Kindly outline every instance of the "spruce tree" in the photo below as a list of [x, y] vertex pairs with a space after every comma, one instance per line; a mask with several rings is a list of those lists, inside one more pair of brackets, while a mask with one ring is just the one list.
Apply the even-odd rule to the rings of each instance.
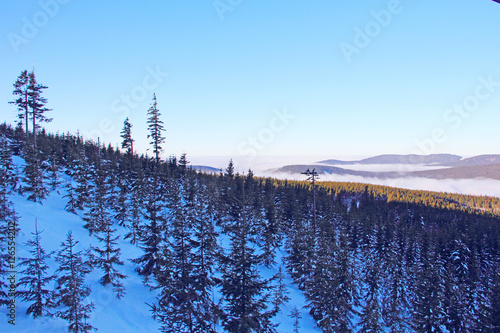
[[158, 281], [161, 293], [157, 303], [152, 307], [155, 318], [161, 323], [163, 332], [214, 332], [212, 326], [215, 321], [214, 311], [215, 307], [212, 298], [213, 288], [215, 284], [213, 276], [216, 246], [215, 233], [213, 229], [213, 224], [204, 200], [200, 194], [201, 190], [193, 175], [183, 175], [177, 180], [172, 181], [169, 195], [171, 212], [169, 218], [172, 225], [170, 234], [171, 258], [168, 269], [163, 270], [164, 274], [159, 277]]
[[296, 306], [294, 308], [293, 307], [289, 316], [293, 319], [293, 329], [294, 327], [293, 333], [299, 333], [300, 325], [300, 319], [302, 319], [300, 312]]
[[117, 183], [118, 193], [116, 193], [116, 197], [114, 201], [115, 203], [113, 209], [116, 213], [114, 217], [120, 226], [124, 227], [128, 227], [128, 222], [130, 218], [130, 209], [129, 190], [129, 186], [125, 177], [124, 173], [119, 173], [117, 178]]
[[129, 220], [130, 218], [129, 232], [125, 235], [124, 239], [130, 239], [131, 244], [135, 244], [139, 242], [141, 231], [141, 223], [143, 215], [143, 203], [145, 199], [146, 192], [145, 177], [143, 172], [141, 168], [135, 166], [133, 173], [133, 178], [131, 181], [131, 192], [129, 205], [128, 210], [130, 215]]
[[346, 239], [346, 234], [345, 230], [340, 229], [337, 234], [333, 228], [330, 230], [324, 230], [325, 226], [321, 222], [322, 234], [318, 239], [318, 250], [315, 255], [312, 274], [307, 280], [305, 284], [305, 294], [307, 298], [311, 316], [316, 320], [318, 326], [325, 332], [353, 332], [353, 326], [352, 319], [355, 312], [355, 308], [359, 305], [357, 285], [354, 273], [354, 268], [355, 264]]
[[10, 200], [10, 196], [14, 189], [17, 182], [14, 166], [12, 159], [12, 151], [8, 140], [4, 134], [0, 134], [0, 305], [8, 304], [14, 295], [9, 295], [9, 284], [6, 280], [8, 271], [14, 271], [16, 258], [9, 254], [9, 249], [15, 244], [16, 236], [19, 231], [18, 224], [18, 217], [13, 204]]
[[[275, 325], [270, 320], [277, 314], [278, 310], [272, 306], [272, 292], [275, 287], [272, 282], [278, 278], [274, 276], [269, 279], [261, 278], [257, 267], [263, 263], [262, 257], [256, 253], [254, 244], [256, 240], [255, 216], [252, 211], [250, 198], [245, 195], [245, 180], [237, 176], [236, 183], [238, 188], [234, 196], [230, 198], [238, 207], [238, 212], [233, 216], [235, 225], [230, 231], [230, 246], [229, 253], [221, 256], [221, 291], [223, 298], [223, 312], [222, 316], [224, 329], [230, 332], [246, 333], [256, 331], [261, 332], [276, 332]], [[247, 177], [246, 182], [251, 182], [254, 180]]]
[[418, 332], [442, 332], [441, 328], [445, 321], [443, 303], [444, 299], [443, 290], [444, 272], [443, 262], [439, 254], [435, 250], [431, 241], [431, 237], [427, 232], [423, 232], [421, 244], [419, 244], [419, 255], [417, 264], [415, 268], [413, 288], [414, 286], [412, 304], [413, 310], [411, 320], [412, 329]]
[[[15, 166], [12, 159], [12, 151], [11, 146], [8, 139], [2, 134], [0, 134], [0, 203], [6, 205], [8, 201], [8, 197], [12, 194], [12, 192], [16, 187], [18, 175], [17, 177]], [[5, 206], [1, 206], [0, 212], [6, 212], [7, 208]]]
[[72, 178], [76, 183], [76, 187], [74, 187], [75, 205], [76, 210], [83, 210], [85, 205], [89, 199], [89, 194], [90, 186], [89, 182], [91, 174], [90, 168], [83, 143], [80, 143], [77, 148], [78, 149], [77, 158], [73, 161], [74, 169], [72, 173]]
[[282, 237], [280, 228], [277, 216], [275, 200], [275, 189], [270, 179], [266, 179], [262, 193], [258, 194], [263, 196], [263, 203], [262, 216], [263, 214], [262, 222], [260, 226], [260, 245], [263, 249], [264, 253], [265, 261], [264, 263], [266, 267], [270, 267], [275, 264], [274, 260], [276, 249], [281, 245]]
[[186, 153], [183, 153], [180, 158], [178, 163], [181, 170], [185, 171], [187, 169], [187, 165], [190, 163], [187, 159], [187, 157]]
[[24, 155], [26, 163], [24, 170], [24, 174], [25, 176], [24, 181], [26, 185], [22, 189], [23, 193], [28, 193], [28, 200], [36, 202], [42, 203], [50, 193], [47, 187], [47, 173], [46, 175], [47, 166], [46, 162], [42, 159], [40, 154], [37, 149], [30, 146], [26, 146]]
[[444, 306], [446, 321], [445, 325], [450, 332], [457, 332], [466, 327], [472, 327], [473, 323], [474, 307], [472, 294], [475, 290], [473, 281], [471, 281], [469, 272], [471, 261], [471, 252], [467, 245], [460, 239], [454, 239], [451, 245], [448, 246], [451, 252], [446, 267], [444, 295]]
[[149, 133], [148, 138], [151, 139], [150, 143], [153, 147], [153, 154], [155, 154], [155, 158], [157, 165], [160, 160], [159, 154], [163, 151], [162, 145], [165, 141], [165, 138], [163, 134], [165, 130], [163, 123], [160, 118], [161, 114], [157, 107], [157, 99], [155, 93], [153, 97], [153, 102], [152, 106], [148, 109], [148, 117], [147, 122]]
[[72, 213], [76, 214], [76, 210], [78, 207], [75, 190], [71, 179], [69, 179], [65, 187], [66, 187], [66, 194], [62, 197], [67, 198], [67, 202], [65, 206], [65, 210]]
[[166, 139], [163, 135], [164, 129], [163, 123], [160, 119], [161, 115], [157, 107], [156, 95], [154, 93], [152, 106], [148, 109], [148, 118], [147, 122], [149, 133], [148, 138], [151, 139], [150, 143], [153, 147], [153, 152], [155, 155], [153, 169], [148, 178], [149, 193], [147, 194], [145, 207], [146, 209], [145, 217], [148, 222], [141, 228], [140, 243], [144, 253], [141, 257], [131, 260], [135, 263], [139, 265], [135, 270], [144, 277], [144, 281], [147, 285], [150, 276], [159, 274], [162, 262], [168, 261], [169, 252], [164, 243], [165, 221], [165, 217], [162, 213], [164, 206], [163, 193], [166, 189], [162, 188], [166, 185], [160, 177], [160, 154], [162, 150], [161, 146]]
[[90, 235], [96, 232], [105, 230], [107, 225], [111, 224], [111, 219], [107, 205], [109, 201], [109, 187], [107, 183], [107, 178], [106, 171], [99, 160], [92, 173], [91, 180], [93, 181], [93, 185], [90, 190], [87, 198], [88, 200], [85, 204], [86, 210], [83, 219], [86, 222], [84, 226], [89, 232]]
[[25, 125], [25, 135], [28, 136], [29, 132], [29, 92], [30, 76], [27, 70], [23, 70], [19, 76], [14, 84], [14, 88], [13, 95], [17, 98], [14, 100], [9, 102], [9, 104], [15, 104], [18, 110], [18, 114], [19, 124], [23, 124], [22, 123], [24, 119]]
[[144, 254], [137, 258], [131, 261], [139, 266], [135, 269], [140, 275], [144, 277], [144, 283], [149, 284], [150, 276], [158, 274], [162, 261], [168, 257], [164, 244], [165, 220], [165, 216], [161, 214], [164, 207], [161, 192], [157, 187], [159, 185], [155, 179], [156, 177], [150, 178], [147, 186], [151, 189], [145, 196], [145, 210], [144, 215], [146, 222], [140, 229], [139, 247], [143, 250]]
[[47, 184], [51, 192], [58, 191], [59, 194], [58, 188], [60, 187], [60, 186], [62, 182], [59, 175], [59, 167], [55, 154], [54, 154], [50, 156], [48, 163], [48, 168], [47, 170], [49, 174], [48, 175], [48, 179]]
[[488, 292], [487, 304], [483, 304], [486, 308], [486, 315], [480, 323], [480, 329], [485, 329], [485, 332], [491, 333], [500, 331], [500, 277], [499, 260], [493, 260], [498, 264], [493, 270], [491, 280], [491, 288]]
[[409, 307], [408, 300], [408, 274], [406, 274], [404, 253], [406, 248], [405, 243], [405, 237], [402, 224], [399, 218], [394, 217], [393, 221], [397, 226], [397, 230], [388, 247], [388, 252], [392, 253], [383, 264], [382, 268], [386, 273], [386, 277], [383, 283], [382, 300], [382, 313], [385, 326], [389, 327], [389, 333], [403, 332], [409, 330], [408, 323], [408, 312]]
[[133, 155], [134, 151], [133, 147], [133, 143], [134, 141], [131, 134], [132, 125], [129, 121], [129, 118], [127, 117], [124, 122], [124, 125], [122, 131], [120, 132], [120, 136], [121, 136], [123, 140], [121, 144], [121, 149], [126, 149], [126, 153], [130, 155]]
[[363, 296], [364, 300], [361, 312], [358, 333], [374, 332], [373, 333], [385, 332], [382, 323], [382, 310], [379, 300], [381, 285], [380, 268], [382, 265], [382, 260], [380, 250], [380, 226], [375, 223], [371, 232], [367, 237], [368, 242], [364, 244], [362, 249], [364, 266], [362, 282], [364, 286], [364, 294]]
[[92, 249], [95, 254], [92, 259], [93, 264], [101, 269], [104, 273], [99, 282], [104, 286], [110, 284], [116, 294], [117, 298], [122, 298], [125, 293], [125, 289], [121, 281], [127, 277], [118, 271], [115, 266], [124, 264], [120, 259], [120, 254], [121, 250], [117, 247], [119, 236], [115, 236], [116, 230], [112, 228], [112, 224], [108, 223], [103, 230], [97, 230], [96, 237], [101, 244], [101, 247], [96, 247], [92, 246]]
[[46, 118], [45, 113], [52, 110], [45, 106], [47, 102], [46, 98], [42, 96], [43, 91], [48, 88], [48, 87], [38, 83], [36, 79], [35, 72], [34, 71], [28, 74], [29, 78], [28, 91], [28, 103], [30, 110], [30, 114], [32, 122], [33, 140], [33, 145], [36, 146], [36, 130], [41, 127], [39, 123], [44, 122], [51, 122], [53, 118]]
[[51, 310], [55, 305], [53, 301], [54, 293], [49, 285], [55, 279], [55, 275], [48, 274], [49, 267], [47, 263], [51, 256], [51, 253], [46, 253], [41, 244], [41, 238], [40, 236], [43, 231], [39, 231], [35, 222], [35, 233], [32, 232], [33, 238], [27, 241], [24, 245], [29, 248], [30, 257], [20, 259], [19, 267], [25, 267], [25, 269], [20, 271], [21, 277], [17, 285], [18, 289], [18, 294], [22, 300], [30, 303], [26, 313], [33, 316], [35, 318], [43, 316], [52, 316]]
[[85, 284], [85, 277], [91, 271], [89, 263], [85, 261], [82, 252], [75, 249], [79, 242], [74, 240], [71, 230], [69, 231], [65, 242], [61, 243], [61, 248], [56, 256], [56, 261], [60, 264], [56, 272], [60, 275], [57, 279], [56, 296], [57, 305], [64, 308], [56, 312], [57, 316], [69, 322], [68, 330], [75, 333], [82, 332], [89, 332], [95, 328], [86, 321], [90, 318], [90, 314], [95, 305], [91, 302], [85, 301], [91, 292], [91, 287]]

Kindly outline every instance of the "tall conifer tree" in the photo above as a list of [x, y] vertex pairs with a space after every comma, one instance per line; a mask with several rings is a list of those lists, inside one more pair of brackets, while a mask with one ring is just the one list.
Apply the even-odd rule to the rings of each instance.
[[52, 110], [45, 106], [48, 100], [42, 95], [44, 90], [48, 88], [48, 87], [44, 85], [37, 82], [34, 70], [29, 74], [28, 97], [28, 102], [30, 110], [30, 114], [32, 122], [33, 140], [33, 144], [36, 148], [36, 131], [40, 126], [40, 122], [51, 122], [52, 118], [45, 117], [45, 113]]
[[163, 149], [161, 145], [165, 142], [165, 138], [163, 134], [165, 130], [163, 123], [160, 118], [161, 114], [157, 106], [157, 99], [154, 93], [152, 106], [148, 109], [148, 117], [147, 122], [149, 133], [148, 138], [151, 140], [150, 143], [153, 147], [153, 153], [155, 156], [156, 163], [158, 164], [160, 160], [159, 156]]
[[25, 123], [25, 133], [27, 137], [29, 133], [29, 91], [30, 77], [27, 70], [23, 70], [19, 76], [14, 84], [14, 88], [13, 95], [17, 98], [13, 101], [10, 101], [9, 104], [15, 104], [18, 110], [18, 114], [19, 124], [22, 124], [23, 120]]
[[129, 154], [133, 155], [134, 151], [133, 145], [134, 141], [131, 133], [132, 125], [129, 121], [129, 118], [127, 117], [124, 122], [124, 125], [122, 130], [120, 134], [123, 140], [121, 144], [122, 149], [126, 149], [126, 153]]
[[[46, 253], [41, 244], [41, 238], [40, 236], [43, 231], [38, 231], [37, 224], [35, 224], [35, 232], [32, 234], [34, 239], [29, 239], [25, 244], [29, 249], [30, 257], [21, 259], [20, 266], [26, 268], [20, 272], [22, 276], [18, 283], [18, 294], [23, 301], [31, 302], [26, 313], [33, 316], [35, 318], [48, 315], [52, 316], [51, 310], [55, 305], [53, 301], [54, 293], [49, 285], [55, 278], [56, 276], [48, 274], [49, 267], [47, 263], [51, 256], [51, 254]], [[19, 287], [27, 289], [19, 290]]]
[[91, 287], [85, 284], [85, 277], [91, 271], [89, 263], [85, 261], [81, 250], [77, 252], [76, 247], [79, 242], [74, 240], [71, 232], [69, 230], [66, 241], [61, 244], [61, 248], [56, 256], [56, 260], [60, 265], [56, 272], [60, 275], [57, 279], [56, 295], [57, 305], [64, 309], [57, 311], [56, 315], [61, 318], [68, 321], [69, 325], [68, 329], [70, 333], [88, 332], [95, 328], [86, 321], [90, 318], [90, 314], [95, 305], [91, 302], [85, 301], [91, 292]]

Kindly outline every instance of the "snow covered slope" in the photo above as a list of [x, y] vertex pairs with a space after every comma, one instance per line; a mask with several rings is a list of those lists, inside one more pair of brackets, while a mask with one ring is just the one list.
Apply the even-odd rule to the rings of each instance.
[[[144, 286], [141, 279], [134, 270], [135, 265], [128, 260], [141, 256], [142, 251], [122, 238], [127, 229], [116, 225], [120, 236], [121, 258], [125, 265], [117, 268], [120, 272], [126, 274], [128, 278], [123, 281], [126, 291], [125, 296], [121, 299], [116, 298], [110, 287], [104, 287], [98, 282], [103, 273], [97, 268], [87, 276], [86, 283], [91, 285], [92, 292], [89, 298], [95, 305], [89, 323], [98, 329], [98, 332], [157, 332], [160, 326], [151, 316], [150, 308], [146, 303], [153, 304], [157, 293]], [[35, 230], [35, 220], [37, 220], [38, 230], [43, 230], [41, 237], [41, 245], [48, 253], [59, 249], [60, 245], [66, 238], [67, 232], [71, 230], [75, 239], [79, 242], [77, 250], [85, 250], [97, 242], [96, 237], [90, 237], [88, 231], [83, 227], [84, 223], [81, 216], [65, 211], [66, 200], [64, 187], [62, 185], [58, 192], [52, 192], [48, 198], [42, 204], [30, 202], [24, 197], [16, 194], [10, 197], [20, 218], [19, 222], [21, 231], [16, 240], [16, 257], [27, 257], [28, 253], [25, 244]], [[58, 318], [44, 318], [35, 319], [25, 314], [29, 304], [17, 299], [15, 325], [9, 324], [5, 306], [1, 308], [0, 332], [48, 332], [52, 333], [67, 332], [67, 322]], [[285, 333], [293, 331], [293, 321], [290, 317], [291, 310], [296, 307], [300, 310], [302, 318], [300, 322], [300, 332], [321, 332], [315, 326], [314, 322], [304, 307], [305, 299], [301, 292], [293, 286], [290, 278], [287, 274], [285, 282], [288, 287], [290, 301], [282, 307], [282, 311], [273, 321], [280, 324], [277, 331]], [[53, 258], [48, 262], [51, 274], [57, 269], [58, 265]], [[23, 160], [16, 156], [15, 163], [19, 166], [25, 164]], [[276, 261], [281, 264], [282, 252], [278, 251]], [[276, 271], [265, 272], [270, 275], [276, 273]], [[64, 177], [64, 181], [68, 182], [70, 178]], [[16, 276], [19, 281], [20, 274]]]

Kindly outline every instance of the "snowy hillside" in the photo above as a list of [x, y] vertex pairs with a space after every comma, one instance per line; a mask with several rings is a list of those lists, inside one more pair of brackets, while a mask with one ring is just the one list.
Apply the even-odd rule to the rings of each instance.
[[[89, 322], [100, 332], [153, 332], [158, 331], [160, 325], [152, 318], [150, 308], [147, 304], [153, 304], [157, 295], [157, 291], [152, 291], [144, 285], [141, 278], [134, 270], [136, 266], [128, 260], [139, 257], [142, 251], [136, 246], [124, 240], [124, 235], [128, 232], [126, 228], [117, 226], [120, 237], [119, 244], [122, 259], [126, 264], [118, 269], [128, 277], [123, 282], [126, 294], [122, 299], [117, 299], [109, 286], [105, 287], [98, 282], [102, 272], [97, 268], [86, 277], [86, 283], [91, 284], [92, 292], [87, 301], [95, 303], [95, 308], [92, 312]], [[17, 245], [16, 252], [17, 257], [28, 257], [28, 253], [25, 244], [35, 230], [35, 219], [37, 222], [39, 231], [43, 230], [41, 237], [41, 243], [46, 252], [56, 252], [66, 237], [67, 233], [71, 230], [75, 239], [79, 242], [77, 250], [86, 250], [92, 245], [96, 246], [96, 238], [89, 236], [88, 230], [83, 227], [85, 223], [80, 216], [66, 211], [67, 198], [63, 198], [67, 193], [63, 186], [55, 192], [51, 192], [48, 198], [42, 204], [29, 201], [23, 196], [16, 194], [10, 198], [20, 218], [19, 223], [21, 230], [16, 240]], [[28, 307], [27, 302], [16, 301], [16, 311], [15, 326], [8, 323], [5, 306], [1, 308], [2, 316], [0, 323], [0, 332], [45, 332], [49, 333], [67, 332], [67, 321], [57, 318], [39, 318], [35, 319], [25, 314]], [[304, 332], [319, 332], [304, 306], [305, 300], [301, 292], [293, 286], [288, 274], [285, 281], [288, 288], [290, 300], [272, 322], [279, 323], [278, 332], [293, 332], [292, 319], [288, 316], [294, 307], [300, 309], [302, 318], [300, 324]], [[18, 157], [14, 157], [15, 164], [21, 171], [24, 165], [24, 160]], [[55, 271], [57, 264], [52, 258], [49, 263], [51, 274]], [[278, 254], [276, 259], [284, 271], [281, 262], [281, 254]], [[63, 176], [65, 184], [71, 179], [67, 176]], [[274, 275], [274, 271], [268, 272], [269, 276]], [[219, 326], [218, 331], [223, 331]], [[55, 287], [53, 283], [51, 288]]]
[[[430, 192], [409, 192], [349, 183], [330, 183], [330, 187], [254, 177], [253, 173], [238, 174], [231, 161], [221, 175], [209, 175], [189, 169], [186, 155], [162, 161], [100, 145], [73, 135], [39, 135], [36, 147], [22, 131], [0, 126], [0, 168], [0, 298], [4, 320], [0, 322], [0, 332], [64, 332], [73, 324], [72, 332], [90, 331], [93, 326], [101, 332], [275, 332], [279, 333], [324, 332], [457, 331], [494, 331], [500, 327], [500, 246], [499, 202], [496, 198], [466, 196], [437, 196]], [[6, 225], [13, 225], [18, 216], [20, 231], [15, 239], [16, 249], [8, 248]], [[8, 294], [13, 274], [17, 284], [15, 325]], [[17, 258], [18, 267], [14, 265], [6, 272], [11, 255]], [[49, 318], [46, 312], [56, 312], [56, 318]]]

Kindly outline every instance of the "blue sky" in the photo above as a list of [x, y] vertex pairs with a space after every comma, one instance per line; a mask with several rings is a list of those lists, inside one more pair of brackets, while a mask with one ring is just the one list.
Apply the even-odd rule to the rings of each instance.
[[130, 117], [138, 149], [147, 150], [146, 113], [155, 92], [166, 129], [165, 155], [186, 153], [190, 155], [291, 155], [308, 156], [373, 155], [383, 153], [454, 153], [466, 156], [487, 153], [500, 153], [500, 67], [498, 63], [500, 52], [500, 5], [490, 0], [431, 1], [427, 0], [356, 1], [256, 0], [160, 1], [129, 1], [63, 0], [19, 1], [0, 1], [0, 71], [0, 121], [15, 122], [15, 108], [7, 103], [12, 99], [12, 84], [23, 69], [30, 69], [34, 61], [38, 80], [50, 88], [45, 92], [54, 121], [45, 127], [51, 131], [79, 133], [117, 145], [125, 116]]

